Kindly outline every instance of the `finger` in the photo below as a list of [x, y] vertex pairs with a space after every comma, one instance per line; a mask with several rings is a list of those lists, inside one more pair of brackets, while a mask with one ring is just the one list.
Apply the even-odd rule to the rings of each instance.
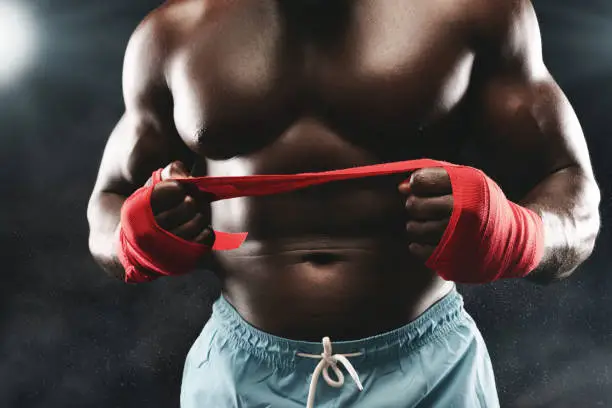
[[411, 221], [406, 224], [406, 229], [408, 241], [421, 244], [433, 245], [437, 246], [448, 225], [448, 217], [447, 219], [435, 221], [427, 221], [423, 222], [417, 221]]
[[186, 240], [191, 241], [198, 237], [202, 232], [202, 230], [206, 228], [208, 224], [205, 218], [201, 213], [197, 213], [192, 219], [186, 222], [180, 226], [171, 230], [170, 232], [175, 235]]
[[213, 228], [209, 226], [203, 230], [198, 236], [193, 239], [193, 242], [209, 246], [213, 246], [215, 240], [215, 236]]
[[451, 216], [452, 214], [454, 202], [452, 195], [448, 195], [437, 197], [422, 198], [411, 194], [406, 200], [405, 207], [408, 215], [411, 220], [428, 221], [432, 221], [445, 219]]
[[445, 195], [452, 193], [452, 187], [449, 176], [445, 169], [441, 168], [425, 168], [413, 172], [410, 178], [408, 190], [412, 194], [419, 196], [425, 197]]
[[177, 181], [163, 181], [156, 185], [153, 189], [151, 197], [151, 206], [154, 214], [158, 214], [165, 211], [172, 209], [180, 204], [184, 199], [186, 194], [182, 186]]
[[411, 243], [409, 246], [410, 253], [419, 259], [425, 261], [429, 259], [435, 250], [435, 246], [418, 244], [419, 243]]
[[186, 196], [181, 204], [169, 210], [156, 215], [155, 218], [159, 226], [165, 230], [170, 231], [194, 218], [198, 211], [195, 200], [190, 196]]

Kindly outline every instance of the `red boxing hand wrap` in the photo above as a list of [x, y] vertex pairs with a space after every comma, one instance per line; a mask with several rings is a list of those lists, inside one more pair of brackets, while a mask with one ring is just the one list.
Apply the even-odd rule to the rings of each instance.
[[208, 246], [186, 241], [161, 228], [155, 221], [150, 202], [153, 187], [161, 181], [161, 169], [153, 174], [152, 185], [139, 189], [126, 200], [122, 208], [120, 233], [119, 258], [125, 270], [125, 281], [129, 283], [138, 283], [151, 281], [163, 275], [180, 275], [190, 272], [195, 266], [200, 257], [212, 249]]
[[427, 266], [435, 270], [443, 279], [463, 283], [485, 283], [504, 278], [519, 278], [525, 276], [538, 266], [544, 253], [543, 221], [537, 214], [508, 200], [496, 183], [479, 170], [467, 167], [455, 167], [448, 170], [453, 190], [454, 209], [448, 226], [438, 246], [427, 262]]
[[[185, 184], [193, 184], [202, 191], [210, 194], [213, 201], [249, 196], [260, 196], [291, 191], [334, 181], [411, 172], [426, 167], [442, 167], [447, 171], [451, 179], [454, 201], [454, 209], [448, 226], [439, 244], [426, 265], [445, 279], [465, 283], [484, 283], [503, 278], [523, 277], [537, 267], [544, 253], [544, 241], [542, 220], [537, 214], [507, 200], [500, 188], [482, 172], [476, 169], [428, 159], [421, 159], [314, 173], [306, 173], [290, 175], [268, 175], [229, 177], [203, 177], [179, 178], [175, 180]], [[160, 228], [155, 222], [150, 205], [151, 186], [139, 190], [127, 200], [122, 211], [121, 247], [120, 258], [126, 270], [126, 282], [142, 282], [155, 279], [156, 275], [176, 275], [185, 273], [192, 269], [200, 256], [211, 248], [183, 240]], [[216, 231], [213, 250], [230, 250], [239, 248], [246, 238], [247, 233], [231, 233]], [[154, 184], [159, 182], [161, 169], [154, 178]]]

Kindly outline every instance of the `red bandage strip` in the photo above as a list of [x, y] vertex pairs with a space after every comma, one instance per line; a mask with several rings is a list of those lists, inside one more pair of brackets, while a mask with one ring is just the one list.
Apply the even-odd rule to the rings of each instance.
[[[292, 191], [303, 188], [335, 181], [339, 181], [359, 178], [406, 173], [425, 167], [443, 167], [448, 170], [459, 166], [445, 162], [428, 159], [415, 160], [381, 164], [315, 173], [305, 173], [286, 175], [265, 175], [234, 177], [213, 177], [179, 178], [175, 180], [183, 183], [196, 185], [199, 189], [212, 195], [212, 201], [248, 196], [261, 196]], [[239, 248], [246, 238], [247, 233], [228, 233], [215, 231], [216, 239], [212, 250], [231, 250]]]
[[[448, 226], [436, 250], [427, 262], [428, 267], [438, 272], [443, 278], [460, 282], [486, 282], [505, 277], [524, 276], [537, 266], [544, 252], [542, 220], [533, 212], [508, 201], [495, 183], [478, 170], [445, 162], [426, 159], [420, 159], [323, 172], [288, 175], [266, 175], [235, 177], [211, 177], [181, 178], [175, 179], [182, 183], [196, 185], [201, 191], [211, 194], [213, 201], [246, 196], [261, 196], [285, 192], [325, 183], [359, 178], [406, 173], [426, 167], [442, 167], [449, 173], [453, 190], [454, 209]], [[247, 233], [230, 233], [215, 231], [216, 238], [212, 250], [231, 250], [240, 247], [246, 238]], [[176, 248], [171, 259], [179, 262], [184, 253], [177, 243], [181, 244], [187, 252], [195, 245], [163, 231], [164, 236], [174, 238]], [[159, 265], [154, 272], [168, 274], [167, 270], [160, 270]], [[153, 217], [149, 205], [148, 216]], [[198, 245], [194, 253], [203, 246]]]
[[140, 283], [154, 280], [163, 275], [181, 275], [189, 272], [194, 268], [201, 256], [210, 251], [210, 247], [181, 239], [160, 227], [155, 220], [150, 203], [151, 194], [155, 185], [161, 181], [161, 169], [153, 173], [151, 185], [138, 190], [128, 198], [122, 207], [118, 257], [125, 270], [125, 281], [131, 283]]

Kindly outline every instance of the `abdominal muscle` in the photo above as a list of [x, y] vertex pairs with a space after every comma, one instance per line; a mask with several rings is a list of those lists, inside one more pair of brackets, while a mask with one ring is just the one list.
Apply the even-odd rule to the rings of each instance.
[[261, 330], [280, 336], [298, 340], [319, 341], [326, 335], [335, 340], [347, 340], [367, 337], [397, 328], [413, 320], [452, 289], [453, 285], [442, 280], [409, 254], [403, 232], [405, 221], [402, 202], [394, 186], [398, 180], [380, 179], [361, 182], [336, 183], [292, 193], [266, 197], [233, 199], [213, 204], [213, 224], [216, 229], [230, 232], [249, 231], [249, 238], [239, 250], [216, 253], [224, 295], [245, 320]]

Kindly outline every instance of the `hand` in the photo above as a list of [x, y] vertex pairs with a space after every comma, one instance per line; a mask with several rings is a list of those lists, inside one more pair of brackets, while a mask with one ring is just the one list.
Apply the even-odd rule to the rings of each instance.
[[426, 261], [432, 254], [439, 243], [446, 229], [452, 213], [454, 204], [450, 179], [447, 172], [442, 168], [423, 168], [412, 173], [410, 179], [399, 186], [399, 191], [406, 195], [405, 207], [408, 217], [406, 228], [410, 252], [419, 259]]
[[156, 222], [163, 229], [181, 238], [192, 242], [211, 246], [214, 242], [214, 233], [210, 225], [210, 211], [209, 207], [210, 201], [206, 199], [206, 195], [195, 188], [190, 188], [171, 179], [178, 178], [192, 177], [182, 162], [173, 162], [162, 170], [162, 181], [154, 187], [151, 197], [151, 205]]

